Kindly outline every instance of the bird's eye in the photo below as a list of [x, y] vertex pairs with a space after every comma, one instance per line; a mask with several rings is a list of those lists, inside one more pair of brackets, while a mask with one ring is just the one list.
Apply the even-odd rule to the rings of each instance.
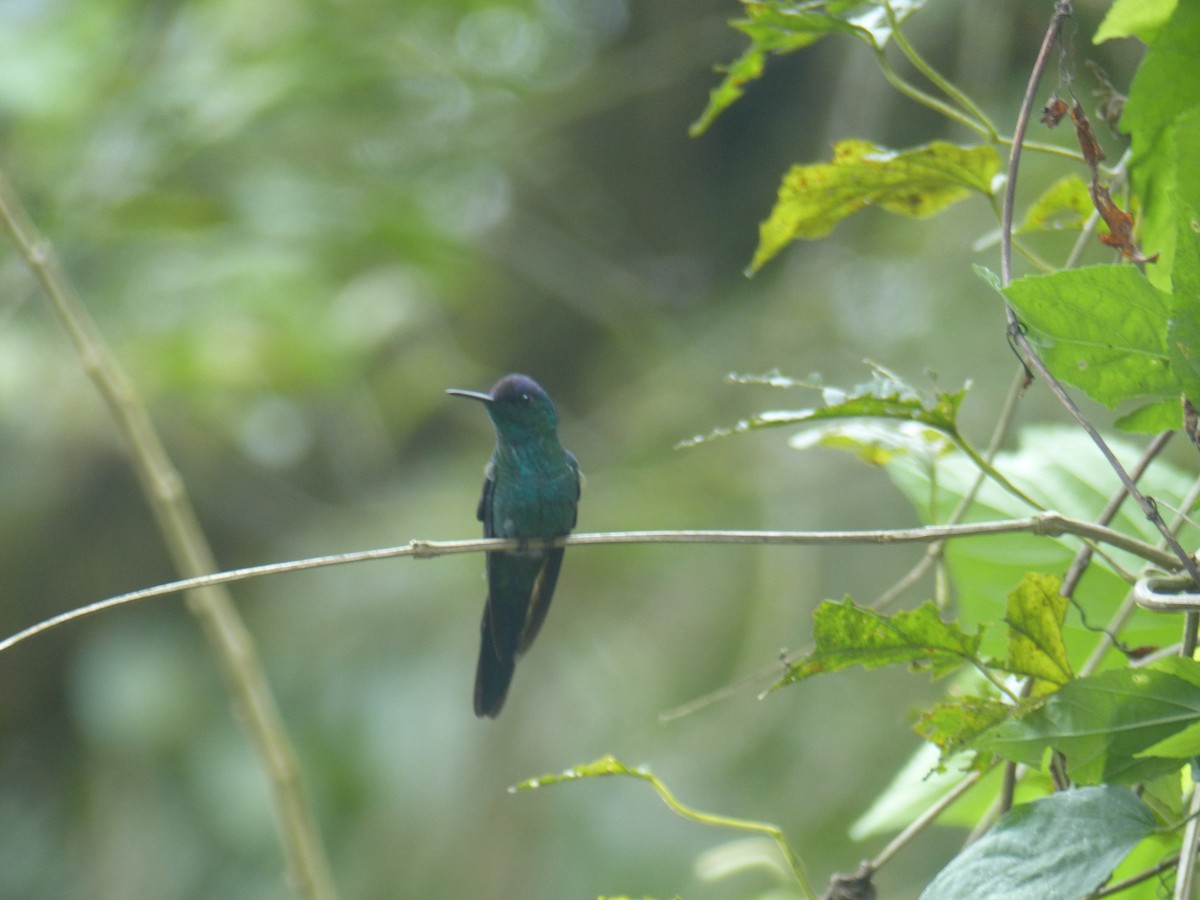
[[524, 404], [528, 405], [531, 401], [531, 397], [528, 393], [524, 393], [520, 395], [520, 401]]

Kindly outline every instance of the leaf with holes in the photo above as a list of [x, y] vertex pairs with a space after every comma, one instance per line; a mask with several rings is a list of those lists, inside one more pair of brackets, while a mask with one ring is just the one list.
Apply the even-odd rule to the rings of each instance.
[[790, 666], [787, 673], [775, 687], [797, 682], [816, 675], [858, 666], [869, 669], [904, 663], [927, 671], [935, 678], [943, 676], [966, 664], [983, 665], [977, 654], [981, 635], [964, 632], [956, 623], [943, 621], [936, 606], [930, 601], [913, 610], [902, 611], [890, 616], [859, 606], [848, 598], [839, 603], [827, 600], [814, 611], [814, 650], [803, 659]]
[[976, 192], [990, 198], [993, 179], [1002, 164], [995, 148], [986, 145], [966, 147], [939, 141], [907, 150], [893, 151], [862, 140], [851, 139], [836, 143], [831, 162], [793, 166], [785, 175], [769, 218], [760, 225], [759, 244], [747, 272], [752, 275], [792, 240], [824, 237], [842, 220], [868, 206], [878, 206], [892, 213], [918, 218], [930, 216]]
[[1059, 593], [1060, 579], [1055, 576], [1029, 572], [1009, 595], [1005, 620], [1009, 628], [1008, 655], [1004, 668], [1008, 671], [1033, 679], [1035, 696], [1050, 692], [1072, 680], [1072, 670], [1063, 636], [1063, 628], [1068, 600]]

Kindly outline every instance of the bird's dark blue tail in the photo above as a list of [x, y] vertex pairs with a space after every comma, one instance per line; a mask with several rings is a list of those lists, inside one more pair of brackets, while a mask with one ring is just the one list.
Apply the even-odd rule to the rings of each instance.
[[541, 629], [555, 588], [563, 556], [563, 548], [537, 553], [489, 553], [487, 559], [489, 593], [481, 624], [480, 652], [475, 685], [475, 711], [477, 716], [495, 717], [501, 710], [512, 678], [516, 660], [526, 651]]
[[474, 709], [476, 716], [494, 718], [499, 714], [504, 704], [515, 667], [515, 648], [504, 650], [498, 647], [491, 619], [491, 603], [485, 607], [481, 628], [480, 650], [476, 676], [474, 696]]

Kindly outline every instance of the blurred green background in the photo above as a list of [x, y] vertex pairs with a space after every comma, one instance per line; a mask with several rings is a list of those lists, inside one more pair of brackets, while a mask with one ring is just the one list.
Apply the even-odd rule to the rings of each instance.
[[[882, 474], [828, 451], [797, 452], [775, 431], [674, 451], [676, 442], [766, 408], [811, 406], [814, 397], [727, 384], [726, 372], [821, 372], [830, 384], [864, 381], [866, 356], [923, 385], [976, 383], [964, 414], [967, 433], [984, 442], [1014, 370], [997, 299], [970, 271], [970, 262], [996, 267], [995, 249], [969, 246], [996, 228], [993, 212], [974, 199], [925, 224], [863, 212], [823, 242], [794, 247], [750, 282], [742, 274], [786, 166], [825, 158], [833, 140], [858, 136], [896, 147], [965, 135], [887, 89], [864, 47], [834, 38], [780, 61], [701, 139], [686, 136], [717, 79], [711, 68], [741, 52], [732, 0], [392, 0], [3, 0], [0, 4], [0, 163], [53, 245], [153, 413], [224, 567], [479, 533], [474, 508], [493, 433], [480, 409], [446, 399], [445, 387], [485, 390], [505, 371], [527, 371], [556, 398], [565, 442], [587, 473], [578, 528], [879, 528], [916, 522]], [[882, 846], [851, 843], [846, 828], [919, 745], [908, 720], [938, 690], [921, 680], [858, 672], [756, 698], [780, 649], [803, 647], [815, 603], [848, 593], [868, 601], [919, 558], [916, 548], [583, 547], [568, 552], [553, 611], [497, 722], [476, 721], [470, 697], [484, 588], [480, 556], [379, 562], [265, 579], [234, 586], [294, 740], [344, 898], [560, 898], [620, 894], [710, 898], [764, 896], [780, 882], [767, 868], [710, 881], [696, 861], [736, 836], [678, 819], [640, 782], [607, 779], [512, 795], [509, 784], [610, 753], [655, 770], [686, 803], [782, 825], [821, 885]], [[0, 657], [0, 897], [265, 898], [289, 896], [261, 768], [235, 721], [201, 634], [176, 597], [106, 613], [38, 638]], [[0, 624], [4, 635], [78, 604], [173, 578], [173, 573], [113, 426], [24, 265], [6, 241], [0, 253]], [[912, 41], [1002, 124], [1010, 126], [1051, 2], [934, 1], [907, 29]], [[913, 897], [963, 837], [947, 831], [927, 835], [877, 878], [883, 896]], [[1125, 86], [1139, 56], [1130, 42], [1093, 49], [1087, 41], [1106, 3], [1076, 3], [1079, 48]], [[665, 723], [659, 714], [733, 683], [732, 696]], [[1066, 173], [1062, 163], [1029, 159], [1031, 184]], [[1037, 391], [1024, 406], [1025, 421], [1057, 414]], [[1045, 238], [1039, 250], [1061, 260], [1070, 235]]]

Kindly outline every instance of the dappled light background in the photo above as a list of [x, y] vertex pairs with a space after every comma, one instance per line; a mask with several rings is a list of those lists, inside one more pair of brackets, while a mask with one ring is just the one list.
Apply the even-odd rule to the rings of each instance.
[[[787, 166], [826, 158], [832, 141], [855, 136], [895, 147], [969, 137], [889, 90], [865, 48], [835, 36], [773, 64], [703, 137], [687, 137], [723, 64], [742, 51], [732, 0], [558, 0], [363, 2], [57, 0], [0, 4], [0, 167], [22, 196], [152, 412], [224, 568], [479, 532], [473, 513], [493, 433], [480, 408], [447, 399], [445, 387], [484, 390], [509, 370], [534, 375], [557, 400], [563, 438], [585, 471], [581, 531], [686, 528], [850, 529], [914, 525], [917, 519], [880, 472], [830, 450], [790, 450], [787, 431], [764, 431], [677, 451], [677, 442], [766, 409], [812, 406], [817, 395], [729, 384], [728, 372], [819, 373], [831, 385], [867, 381], [866, 357], [927, 388], [975, 383], [963, 414], [967, 434], [984, 443], [1014, 370], [998, 301], [969, 266], [996, 266], [994, 212], [978, 198], [920, 224], [866, 210], [822, 242], [793, 246], [751, 280], [742, 275]], [[511, 795], [516, 781], [611, 754], [648, 766], [695, 807], [780, 824], [821, 884], [882, 846], [851, 842], [845, 831], [919, 745], [908, 714], [934, 691], [921, 680], [868, 672], [806, 683], [761, 698], [782, 648], [803, 648], [817, 602], [846, 594], [869, 601], [917, 561], [919, 549], [612, 546], [568, 550], [552, 613], [497, 722], [475, 720], [470, 699], [484, 588], [481, 556], [377, 562], [246, 582], [233, 588], [284, 712], [343, 897], [764, 896], [785, 881], [727, 833], [674, 817], [642, 782], [601, 779]], [[262, 769], [232, 716], [216, 665], [180, 600], [168, 597], [75, 623], [0, 655], [0, 897], [261, 898], [289, 896]], [[173, 578], [167, 555], [107, 414], [21, 260], [6, 242], [0, 253], [0, 631], [7, 634], [73, 606]], [[910, 39], [1008, 130], [1052, 3], [934, 2], [913, 21]], [[963, 837], [943, 830], [926, 836], [877, 880], [887, 897], [912, 897]], [[1125, 87], [1137, 48], [1087, 45], [1102, 5], [1078, 3], [1079, 45]], [[725, 698], [666, 721], [662, 714], [732, 685]], [[1035, 391], [1023, 421], [1058, 415]], [[1049, 236], [1038, 249], [1060, 259], [1072, 236]], [[1030, 177], [1062, 171], [1035, 159]]]

